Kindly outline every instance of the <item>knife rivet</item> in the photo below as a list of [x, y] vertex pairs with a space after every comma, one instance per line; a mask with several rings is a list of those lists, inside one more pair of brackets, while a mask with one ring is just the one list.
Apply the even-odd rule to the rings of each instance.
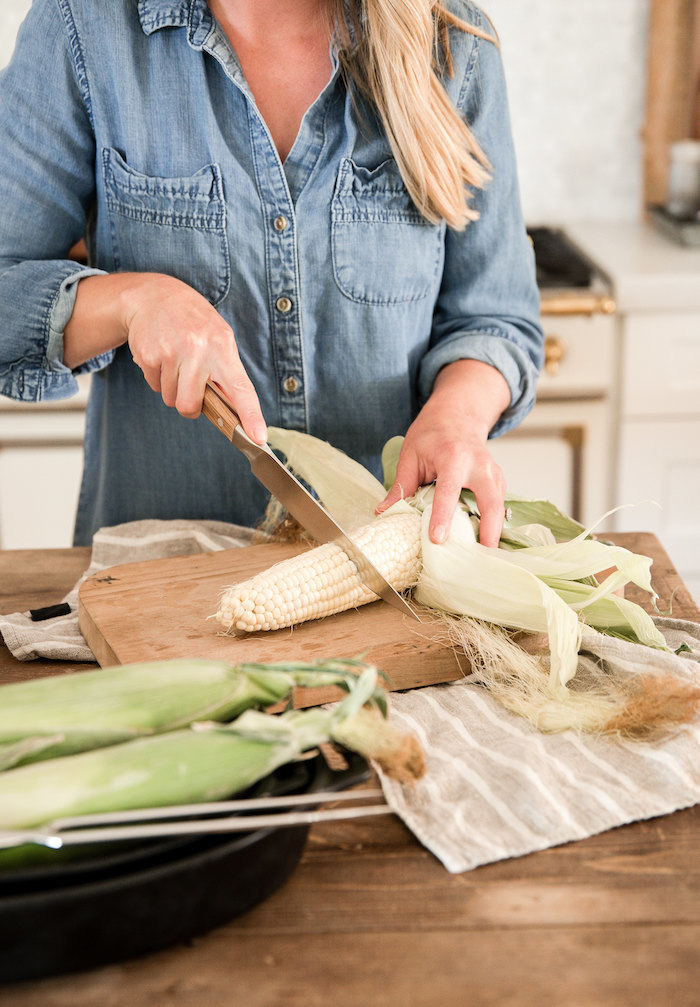
[[278, 298], [275, 303], [277, 310], [281, 313], [285, 314], [292, 310], [292, 302], [290, 298], [283, 295]]
[[222, 418], [221, 417], [217, 418], [218, 427], [223, 428], [224, 426], [224, 422]]

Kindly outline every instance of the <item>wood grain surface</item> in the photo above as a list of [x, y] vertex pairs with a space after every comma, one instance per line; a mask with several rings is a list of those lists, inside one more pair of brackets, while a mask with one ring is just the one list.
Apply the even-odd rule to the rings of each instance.
[[[696, 1007], [700, 1001], [700, 810], [700, 806], [522, 857], [487, 865], [461, 875], [450, 875], [393, 816], [313, 826], [301, 863], [286, 885], [254, 910], [192, 942], [161, 953], [83, 973], [0, 988], [0, 1007], [330, 1007], [611, 1007]], [[34, 553], [0, 553], [1, 600], [4, 612], [59, 601], [87, 565], [85, 551], [47, 551]], [[654, 557], [653, 580], [663, 603], [674, 593], [674, 615], [700, 621], [700, 613], [655, 537], [644, 533], [613, 536], [619, 543]], [[68, 670], [70, 666], [40, 661], [21, 666], [0, 645], [0, 682]]]

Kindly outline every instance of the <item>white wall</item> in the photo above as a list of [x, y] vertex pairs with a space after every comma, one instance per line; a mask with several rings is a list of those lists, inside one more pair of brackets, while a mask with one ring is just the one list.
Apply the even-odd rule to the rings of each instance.
[[[481, 0], [500, 34], [507, 76], [525, 214], [529, 223], [555, 223], [571, 221], [612, 221], [637, 219], [641, 204], [642, 170], [641, 132], [645, 98], [646, 40], [649, 0]], [[16, 31], [30, 5], [30, 0], [0, 0], [0, 66], [4, 66], [11, 54]]]
[[482, 0], [482, 5], [493, 20], [500, 37], [506, 71], [524, 207], [528, 222], [605, 221], [633, 220], [638, 217], [642, 201], [642, 161], [641, 131], [644, 117], [646, 65], [646, 38], [650, 0]]
[[17, 31], [31, 5], [31, 0], [0, 0], [0, 67], [4, 67], [10, 59], [13, 49]]

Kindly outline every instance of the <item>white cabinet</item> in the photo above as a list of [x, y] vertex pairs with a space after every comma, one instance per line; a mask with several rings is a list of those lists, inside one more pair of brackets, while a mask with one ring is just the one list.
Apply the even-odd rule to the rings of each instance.
[[81, 393], [72, 399], [54, 403], [20, 404], [0, 398], [0, 548], [7, 549], [68, 547], [72, 544], [73, 530], [82, 469], [82, 452], [85, 422], [84, 406], [87, 393], [87, 381], [81, 378]]
[[[490, 442], [490, 449], [495, 459], [504, 471], [509, 489], [521, 495], [546, 498], [586, 525], [596, 523], [612, 506], [612, 473], [614, 438], [614, 413], [613, 406], [616, 359], [616, 322], [613, 316], [595, 314], [588, 316], [544, 316], [543, 322], [546, 338], [546, 362], [538, 387], [537, 402], [532, 412], [520, 427]], [[608, 519], [597, 529], [610, 528]]]
[[640, 505], [616, 514], [616, 530], [633, 530], [642, 527], [657, 534], [694, 597], [700, 599], [700, 313], [667, 311], [627, 315], [624, 324], [617, 497], [622, 501]]
[[623, 332], [623, 363], [621, 377], [621, 414], [628, 420], [655, 417], [659, 418], [700, 416], [700, 313], [674, 311], [671, 304], [668, 310], [641, 314], [632, 313], [626, 314]]

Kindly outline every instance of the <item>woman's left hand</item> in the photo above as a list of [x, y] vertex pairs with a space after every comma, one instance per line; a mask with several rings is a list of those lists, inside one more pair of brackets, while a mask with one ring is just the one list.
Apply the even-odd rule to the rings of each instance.
[[476, 360], [459, 360], [443, 368], [438, 374], [432, 394], [407, 432], [398, 463], [395, 481], [377, 511], [381, 512], [403, 497], [410, 497], [422, 484], [436, 483], [429, 532], [431, 540], [439, 544], [447, 537], [462, 489], [467, 488], [474, 492], [480, 513], [480, 542], [487, 546], [497, 547], [503, 526], [506, 481], [500, 468], [492, 458], [486, 446], [489, 432], [510, 401], [510, 391], [504, 378], [494, 367]]

